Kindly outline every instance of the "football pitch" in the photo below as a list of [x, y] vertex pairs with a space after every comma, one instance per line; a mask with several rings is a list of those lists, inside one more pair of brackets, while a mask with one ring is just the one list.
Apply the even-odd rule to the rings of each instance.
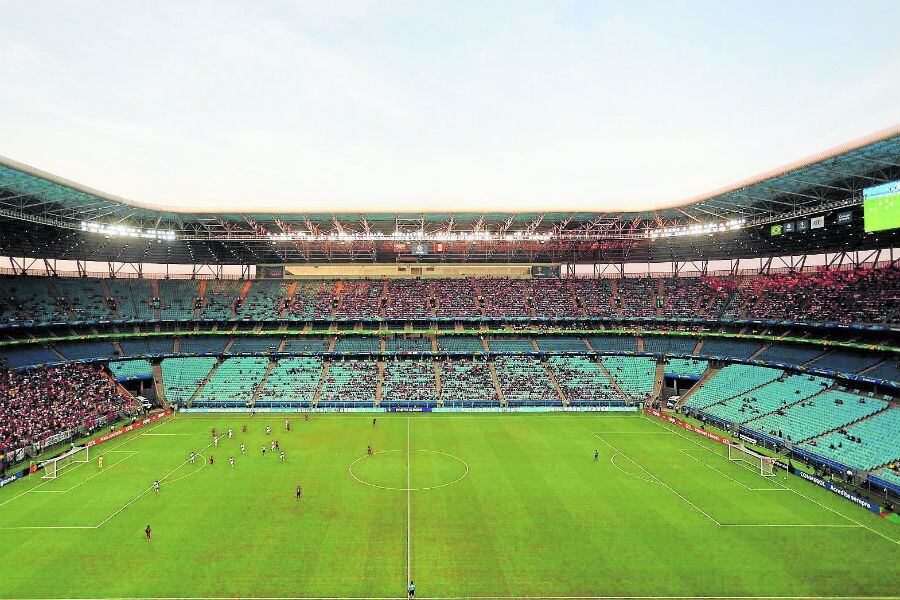
[[[900, 597], [900, 527], [793, 476], [768, 478], [727, 459], [722, 446], [650, 416], [617, 414], [385, 415], [362, 414], [290, 416], [291, 430], [286, 432], [284, 415], [207, 414], [169, 418], [93, 448], [90, 462], [67, 467], [55, 481], [33, 476], [0, 490], [0, 598], [289, 598], [404, 597], [409, 578], [416, 582], [417, 597]], [[235, 437], [211, 446], [211, 429], [233, 428]], [[275, 439], [285, 452], [285, 463], [269, 447]], [[145, 541], [144, 527], [152, 526], [152, 541]], [[190, 451], [200, 454], [195, 464], [187, 462]], [[304, 486], [301, 500], [294, 497], [297, 484]], [[150, 487], [160, 479], [160, 494]]]

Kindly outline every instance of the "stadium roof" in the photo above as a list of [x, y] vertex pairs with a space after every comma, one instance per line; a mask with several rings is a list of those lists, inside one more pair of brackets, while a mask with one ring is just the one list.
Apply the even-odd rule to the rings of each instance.
[[[469, 235], [480, 241], [506, 236], [509, 243], [566, 239], [574, 242], [647, 239], [651, 231], [740, 220], [742, 229], [788, 218], [811, 215], [842, 207], [854, 207], [862, 204], [861, 191], [866, 187], [900, 179], [900, 124], [712, 192], [651, 211], [635, 212], [508, 212], [458, 213], [420, 211], [415, 213], [272, 213], [268, 212], [224, 213], [183, 212], [110, 195], [0, 156], [0, 238], [27, 230], [29, 225], [44, 227], [45, 250], [57, 255], [65, 254], [46, 233], [50, 230], [77, 232], [88, 239], [92, 235], [144, 237], [167, 241], [256, 245], [239, 252], [211, 253], [212, 258], [252, 262], [290, 260], [289, 254], [264, 252], [258, 243], [300, 245], [320, 242], [379, 241], [403, 240], [452, 241], [448, 235]], [[185, 260], [195, 260], [194, 252], [178, 253]], [[550, 199], [547, 207], [559, 206], [557, 199]], [[10, 252], [10, 239], [2, 245]], [[300, 252], [312, 261], [309, 251]], [[74, 243], [71, 235], [61, 236]]]

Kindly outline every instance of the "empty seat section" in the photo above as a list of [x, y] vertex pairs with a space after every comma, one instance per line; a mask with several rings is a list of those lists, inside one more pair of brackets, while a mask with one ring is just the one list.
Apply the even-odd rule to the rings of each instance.
[[881, 410], [887, 406], [887, 402], [838, 390], [827, 390], [806, 400], [747, 423], [746, 427], [780, 441], [797, 443], [841, 427]]
[[600, 358], [602, 363], [621, 390], [635, 400], [642, 401], [652, 394], [654, 387], [656, 364], [655, 359], [644, 357], [609, 356]]
[[818, 455], [861, 470], [870, 470], [900, 459], [900, 409], [896, 408], [889, 409], [841, 430], [801, 444], [801, 448]]
[[620, 352], [629, 351], [633, 352], [637, 351], [637, 341], [635, 337], [631, 336], [592, 336], [587, 338], [591, 348], [598, 352]]
[[157, 282], [160, 296], [160, 318], [164, 320], [175, 320], [180, 321], [193, 320], [195, 316], [195, 307], [199, 292], [199, 284], [195, 281], [170, 280]]
[[707, 407], [704, 412], [726, 422], [742, 424], [811, 397], [829, 387], [830, 381], [826, 379], [807, 375], [785, 375], [780, 378], [763, 386], [720, 403]]
[[334, 348], [334, 352], [379, 352], [381, 347], [380, 342], [380, 338], [371, 336], [345, 335], [336, 337]]
[[761, 343], [749, 340], [718, 338], [705, 338], [700, 350], [700, 354], [710, 356], [714, 356], [740, 358], [748, 358], [757, 352], [762, 347]]
[[643, 345], [644, 351], [657, 354], [693, 354], [697, 343], [696, 338], [687, 336], [643, 336]]
[[232, 354], [245, 353], [250, 353], [263, 354], [276, 352], [281, 344], [281, 338], [270, 336], [235, 336], [232, 344], [228, 349], [228, 353]]
[[726, 366], [705, 382], [701, 388], [691, 394], [686, 403], [687, 408], [702, 409], [711, 405], [742, 394], [779, 378], [784, 372], [778, 369], [738, 364], [732, 364]]
[[203, 307], [200, 312], [200, 318], [220, 320], [226, 320], [234, 318], [235, 314], [234, 309], [235, 302], [239, 297], [244, 285], [244, 281], [236, 280], [207, 280], [203, 300]]
[[325, 352], [329, 350], [331, 338], [324, 338], [303, 337], [299, 338], [286, 340], [282, 352]]
[[123, 361], [112, 361], [108, 363], [109, 370], [118, 381], [122, 381], [140, 379], [152, 379], [153, 376], [151, 363], [147, 360], [143, 359]]
[[193, 354], [200, 354], [223, 353], [229, 341], [229, 337], [224, 334], [219, 336], [188, 336], [180, 338], [180, 353]]
[[623, 403], [624, 399], [615, 388], [611, 380], [595, 361], [587, 357], [557, 356], [549, 356], [547, 363], [567, 401], [572, 404]]
[[212, 374], [193, 401], [192, 405], [201, 406], [244, 406], [251, 401], [264, 376], [269, 365], [269, 359], [262, 357], [232, 357], [224, 360]]
[[296, 405], [308, 406], [312, 403], [319, 384], [323, 368], [323, 359], [316, 357], [298, 356], [300, 357], [282, 357], [276, 361], [260, 389], [254, 406], [269, 407], [276, 407]]
[[589, 350], [582, 338], [572, 337], [541, 337], [536, 338], [539, 348], [545, 352], [588, 352]]
[[15, 369], [42, 364], [48, 364], [64, 362], [62, 358], [47, 348], [39, 345], [24, 345], [0, 350], [0, 366], [4, 365], [8, 368]]
[[868, 378], [888, 380], [896, 382], [900, 382], [900, 362], [893, 359], [889, 359], [862, 374]]
[[482, 339], [474, 336], [438, 336], [437, 341], [438, 347], [440, 351], [475, 353], [484, 353], [485, 349]]
[[538, 352], [532, 342], [531, 338], [507, 338], [497, 337], [488, 339], [488, 344], [491, 351], [498, 352]]
[[836, 371], [842, 373], [858, 373], [878, 363], [881, 359], [877, 356], [846, 350], [833, 350], [810, 362], [807, 366], [811, 368]]
[[664, 369], [665, 374], [681, 378], [694, 379], [700, 379], [708, 368], [708, 361], [696, 359], [673, 358], [669, 359]]
[[387, 352], [429, 352], [433, 350], [432, 346], [431, 339], [424, 337], [410, 337], [396, 336], [385, 338], [385, 347]]
[[256, 320], [269, 320], [278, 319], [284, 306], [286, 296], [290, 288], [290, 283], [273, 280], [257, 280], [252, 282], [237, 312], [237, 318]]
[[137, 338], [130, 338], [121, 340], [120, 344], [125, 356], [143, 356], [165, 354], [169, 354], [173, 353], [173, 341], [171, 337], [155, 337]]
[[756, 358], [756, 360], [774, 362], [795, 365], [801, 365], [822, 355], [824, 350], [818, 348], [807, 346], [798, 346], [774, 344], [763, 350]]
[[192, 357], [188, 358], [171, 358], [163, 359], [161, 364], [164, 388], [166, 399], [172, 404], [185, 405], [194, 394], [199, 386], [217, 363], [217, 359], [213, 357]]
[[55, 349], [67, 358], [71, 360], [80, 360], [102, 358], [108, 358], [119, 357], [111, 343], [107, 342], [72, 342], [70, 343], [62, 343], [55, 345]]

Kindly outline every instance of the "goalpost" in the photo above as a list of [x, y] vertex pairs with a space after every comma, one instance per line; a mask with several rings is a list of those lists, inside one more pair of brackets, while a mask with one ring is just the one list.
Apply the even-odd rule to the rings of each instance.
[[758, 471], [761, 476], [768, 477], [776, 476], [774, 468], [774, 461], [771, 457], [765, 456], [747, 448], [742, 444], [727, 444], [727, 456], [730, 461], [747, 463], [752, 467], [754, 471]]
[[68, 466], [79, 463], [85, 463], [89, 461], [89, 448], [84, 446], [74, 448], [55, 458], [50, 459], [42, 463], [43, 471], [42, 479], [53, 479], [57, 478], [60, 472]]

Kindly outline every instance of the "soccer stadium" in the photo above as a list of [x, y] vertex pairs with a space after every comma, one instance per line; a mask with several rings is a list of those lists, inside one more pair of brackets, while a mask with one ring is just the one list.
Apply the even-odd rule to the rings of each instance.
[[40, 165], [5, 144], [0, 159], [0, 535], [0, 598], [257, 598], [898, 598], [900, 590], [900, 126], [894, 126], [745, 174], [738, 183], [645, 210], [626, 201], [596, 210], [562, 210], [565, 198], [547, 199], [541, 211], [484, 203], [481, 211], [414, 200], [404, 212], [370, 201], [365, 210], [331, 210], [322, 202], [271, 210], [253, 200], [219, 210], [195, 209], [187, 196], [175, 207], [126, 196]]

